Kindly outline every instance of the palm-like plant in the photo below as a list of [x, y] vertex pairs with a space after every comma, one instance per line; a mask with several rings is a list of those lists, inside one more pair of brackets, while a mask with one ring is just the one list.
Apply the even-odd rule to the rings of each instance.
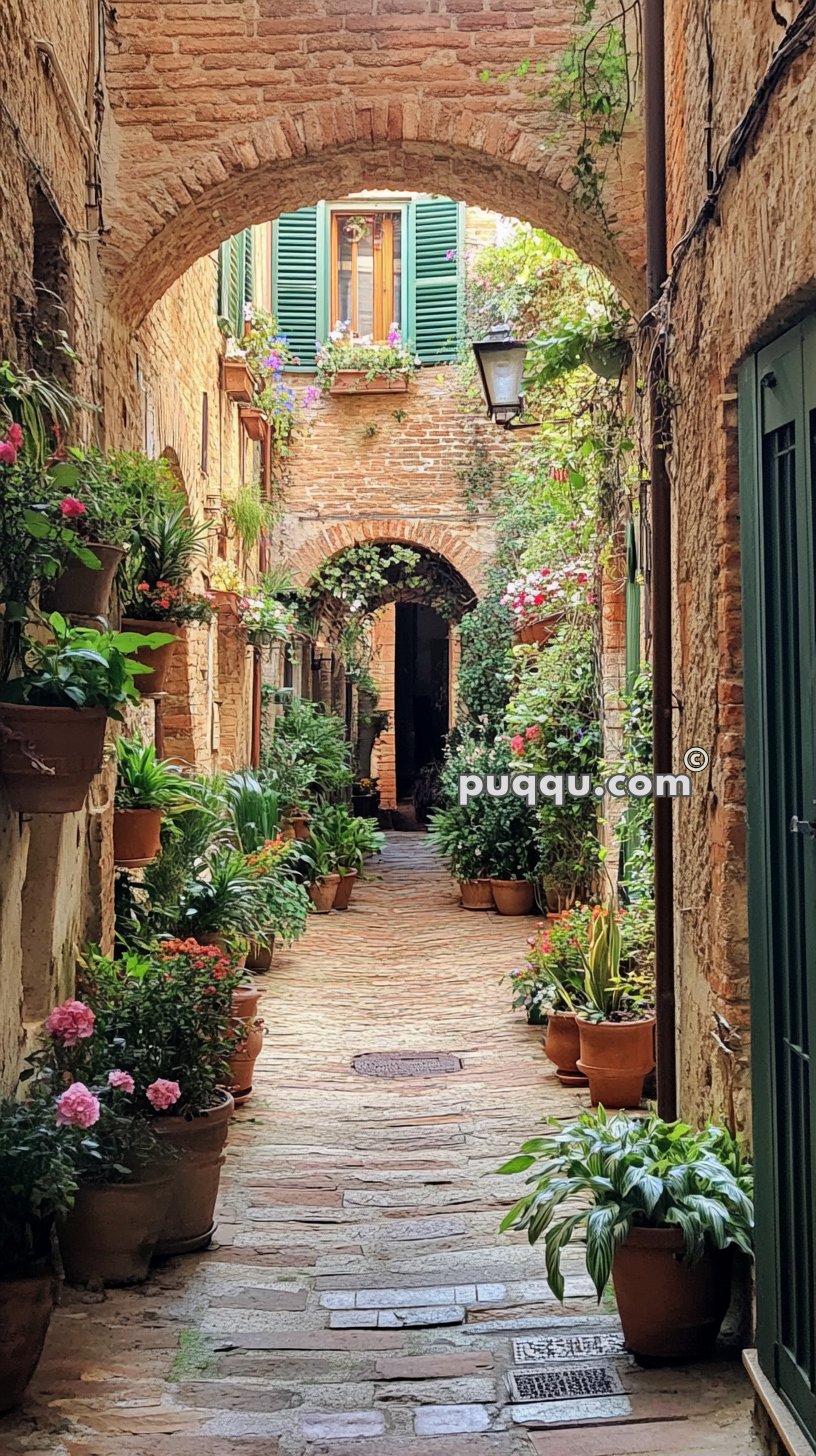
[[698, 1132], [682, 1122], [667, 1123], [655, 1116], [640, 1120], [619, 1115], [610, 1119], [601, 1108], [565, 1126], [550, 1118], [553, 1132], [525, 1143], [519, 1154], [498, 1171], [513, 1175], [536, 1167], [527, 1181], [534, 1186], [510, 1210], [500, 1227], [525, 1229], [531, 1245], [544, 1237], [548, 1281], [557, 1298], [564, 1300], [564, 1280], [561, 1267], [562, 1252], [578, 1229], [585, 1229], [587, 1269], [600, 1299], [610, 1277], [615, 1250], [635, 1228], [678, 1228], [682, 1233], [687, 1263], [697, 1262], [709, 1245], [721, 1250], [733, 1244], [750, 1255], [752, 1247], [753, 1215], [751, 1170], [736, 1140], [724, 1129], [710, 1126]]
[[225, 797], [231, 832], [238, 846], [246, 854], [254, 853], [279, 834], [283, 806], [280, 793], [272, 786], [263, 782], [249, 770], [231, 774], [225, 782]]
[[116, 742], [117, 770], [117, 784], [115, 794], [115, 807], [122, 809], [166, 809], [180, 806], [185, 796], [185, 784], [176, 766], [158, 758], [154, 746], [135, 736], [131, 739], [121, 735]]
[[197, 522], [190, 516], [185, 499], [180, 495], [175, 499], [158, 501], [153, 511], [142, 516], [133, 533], [130, 551], [119, 571], [123, 579], [122, 597], [126, 605], [137, 600], [138, 583], [147, 582], [152, 589], [160, 582], [179, 587], [186, 583], [197, 560], [204, 554], [209, 528], [207, 522]]
[[262, 939], [268, 928], [267, 900], [263, 884], [247, 864], [246, 856], [240, 850], [224, 847], [211, 852], [198, 874], [185, 885], [179, 902], [178, 919], [180, 932], [195, 936], [220, 934], [247, 939]]

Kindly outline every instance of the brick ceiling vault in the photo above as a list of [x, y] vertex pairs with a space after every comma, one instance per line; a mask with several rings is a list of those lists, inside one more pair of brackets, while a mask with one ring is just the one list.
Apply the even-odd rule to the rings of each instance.
[[348, 191], [380, 186], [437, 192], [529, 221], [549, 231], [608, 274], [634, 307], [643, 301], [643, 201], [642, 136], [637, 115], [607, 178], [605, 209], [610, 228], [571, 201], [574, 123], [547, 110], [546, 79], [480, 81], [482, 71], [505, 75], [525, 57], [555, 62], [569, 42], [573, 0], [116, 0], [107, 35], [107, 80], [110, 108], [103, 155], [106, 229], [104, 259], [113, 307], [134, 326], [181, 273], [225, 237], [252, 223]]

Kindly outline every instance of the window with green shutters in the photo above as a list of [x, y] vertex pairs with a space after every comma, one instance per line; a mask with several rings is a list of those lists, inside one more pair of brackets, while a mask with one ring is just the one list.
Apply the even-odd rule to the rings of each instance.
[[[461, 251], [464, 205], [446, 199], [422, 197], [400, 205], [404, 233], [402, 306], [400, 324], [405, 338], [414, 346], [421, 363], [427, 365], [451, 361], [457, 357], [461, 327], [462, 290]], [[330, 317], [332, 203], [323, 203], [278, 217], [272, 228], [272, 309], [282, 334], [286, 336], [303, 369], [315, 368], [316, 341], [326, 338], [335, 321]]]
[[218, 290], [218, 313], [228, 320], [233, 334], [238, 338], [243, 334], [244, 305], [252, 301], [253, 295], [253, 238], [251, 227], [223, 242], [219, 249]]

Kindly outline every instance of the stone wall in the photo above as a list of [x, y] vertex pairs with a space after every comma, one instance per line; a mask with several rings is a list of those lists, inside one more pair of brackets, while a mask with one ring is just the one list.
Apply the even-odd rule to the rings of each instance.
[[[813, 136], [816, 113], [816, 73], [812, 53], [805, 53], [771, 97], [768, 112], [742, 165], [729, 177], [717, 212], [681, 264], [672, 316], [674, 568], [675, 623], [676, 763], [688, 746], [702, 746], [712, 755], [710, 769], [694, 782], [692, 798], [676, 805], [676, 919], [681, 1109], [687, 1116], [725, 1114], [744, 1126], [750, 1120], [749, 1009], [737, 417], [735, 397], [737, 368], [750, 350], [778, 334], [816, 300], [816, 242], [812, 225], [816, 201]], [[782, 32], [768, 7], [742, 7], [737, 27], [727, 7], [705, 5], [702, 0], [677, 0], [668, 6], [670, 243], [682, 236], [705, 197], [707, 129], [711, 117], [710, 154], [716, 159], [748, 104]], [[703, 13], [711, 25], [714, 87], [708, 99]], [[799, 6], [782, 4], [779, 13], [790, 19]]]

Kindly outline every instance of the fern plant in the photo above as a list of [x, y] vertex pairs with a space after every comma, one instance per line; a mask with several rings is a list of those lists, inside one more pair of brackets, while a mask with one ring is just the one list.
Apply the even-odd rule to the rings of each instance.
[[271, 503], [262, 499], [259, 483], [253, 482], [241, 486], [233, 500], [229, 502], [226, 512], [246, 552], [252, 551], [258, 544], [263, 534], [274, 524], [275, 513]]
[[753, 1184], [751, 1170], [736, 1139], [726, 1130], [712, 1125], [698, 1132], [682, 1122], [666, 1123], [656, 1116], [640, 1120], [618, 1115], [609, 1119], [602, 1107], [565, 1126], [550, 1118], [552, 1133], [526, 1142], [518, 1155], [497, 1171], [509, 1175], [535, 1169], [527, 1180], [533, 1187], [507, 1212], [500, 1229], [524, 1229], [532, 1245], [544, 1236], [547, 1279], [558, 1300], [564, 1300], [564, 1279], [561, 1266], [563, 1251], [579, 1230], [584, 1230], [586, 1266], [600, 1300], [610, 1278], [615, 1250], [635, 1228], [678, 1228], [683, 1235], [685, 1263], [696, 1263], [708, 1247], [723, 1249], [732, 1244], [750, 1255], [753, 1235]]

